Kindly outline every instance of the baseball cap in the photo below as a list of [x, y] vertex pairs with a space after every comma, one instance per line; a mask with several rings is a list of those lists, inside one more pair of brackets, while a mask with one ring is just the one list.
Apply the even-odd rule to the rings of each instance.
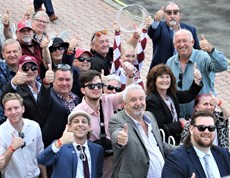
[[78, 48], [76, 49], [75, 58], [79, 58], [83, 53], [87, 53], [90, 57], [92, 57], [92, 53], [89, 51], [84, 49]]
[[74, 109], [72, 113], [71, 111], [71, 113], [68, 117], [68, 123], [70, 123], [75, 116], [81, 115], [85, 116], [88, 120], [89, 124], [91, 121], [91, 117], [87, 112], [79, 110], [74, 111]]
[[22, 66], [27, 63], [33, 63], [38, 66], [37, 59], [35, 57], [26, 55], [24, 55], [20, 57], [19, 61], [19, 65], [23, 65]]
[[29, 29], [33, 30], [32, 27], [32, 25], [30, 21], [28, 20], [24, 20], [19, 22], [18, 21], [18, 26], [17, 31], [19, 31], [24, 28], [31, 28]]

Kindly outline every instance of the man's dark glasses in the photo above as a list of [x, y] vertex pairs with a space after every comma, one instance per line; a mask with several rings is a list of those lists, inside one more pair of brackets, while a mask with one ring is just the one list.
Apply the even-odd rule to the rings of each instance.
[[79, 157], [82, 161], [86, 161], [86, 157], [83, 151], [82, 146], [78, 145], [76, 146], [78, 147], [76, 147], [79, 152], [80, 150], [80, 153]]
[[100, 37], [102, 34], [107, 35], [108, 34], [108, 30], [101, 30], [103, 31], [99, 31], [95, 32], [93, 36], [92, 35], [91, 43], [95, 37], [95, 36]]
[[28, 72], [30, 68], [32, 72], [33, 71], [34, 71], [38, 70], [38, 66], [32, 65], [34, 66], [22, 66], [22, 70], [25, 72]]
[[50, 49], [50, 51], [51, 53], [57, 51], [55, 50], [59, 50], [60, 51], [66, 49], [64, 47], [60, 46], [56, 47], [54, 47]]
[[67, 64], [58, 64], [56, 67], [56, 69], [65, 70], [71, 70], [71, 67]]
[[181, 73], [179, 74], [179, 78], [178, 87], [181, 88], [182, 88], [182, 83], [183, 73]]
[[121, 92], [121, 87], [115, 87], [111, 85], [107, 85], [107, 89], [110, 90], [114, 90], [114, 88], [116, 92]]
[[194, 125], [194, 127], [197, 127], [200, 132], [204, 132], [207, 128], [209, 132], [211, 132], [215, 131], [216, 127], [216, 126], [211, 125], [207, 126], [203, 125]]
[[93, 83], [89, 84], [88, 84], [83, 87], [87, 87], [91, 90], [95, 89], [97, 86], [97, 89], [100, 89], [105, 85], [102, 83], [91, 84]]
[[165, 10], [165, 13], [168, 15], [173, 15], [171, 14], [176, 15], [182, 11], [179, 10]]
[[89, 56], [88, 58], [82, 57], [78, 57], [80, 58], [76, 58], [81, 62], [84, 62], [86, 60], [88, 62], [92, 61], [91, 60], [91, 58]]

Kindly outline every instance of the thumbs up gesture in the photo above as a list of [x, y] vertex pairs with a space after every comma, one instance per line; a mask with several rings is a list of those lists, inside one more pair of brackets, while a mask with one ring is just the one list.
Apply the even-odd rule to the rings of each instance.
[[127, 124], [124, 124], [124, 128], [120, 131], [119, 132], [117, 138], [117, 144], [124, 146], [127, 144], [128, 140], [128, 128]]
[[54, 79], [54, 72], [53, 72], [51, 64], [48, 64], [48, 69], [45, 74], [45, 77], [43, 83], [48, 85], [49, 84], [53, 83]]
[[61, 138], [59, 139], [62, 144], [67, 144], [75, 142], [74, 141], [74, 133], [69, 131], [69, 125], [66, 125], [65, 129]]
[[125, 72], [126, 76], [130, 77], [131, 79], [134, 75], [134, 68], [133, 64], [129, 63], [131, 62], [126, 61], [124, 63], [123, 61], [122, 67]]
[[206, 39], [204, 35], [202, 33], [201, 39], [199, 43], [200, 47], [203, 51], [210, 52], [212, 52], [213, 47], [212, 46]]
[[17, 137], [13, 134], [15, 133], [10, 134], [12, 135], [11, 147], [15, 150], [16, 150], [21, 147], [25, 145], [25, 144], [24, 140], [20, 137]]
[[27, 75], [22, 69], [22, 65], [19, 65], [19, 66], [18, 70], [16, 74], [12, 79], [11, 82], [12, 80], [13, 85], [17, 86], [20, 85], [24, 84], [25, 83], [27, 79]]
[[155, 21], [158, 22], [162, 20], [164, 16], [164, 6], [162, 6], [160, 10], [158, 10], [154, 18]]
[[200, 85], [200, 83], [202, 79], [202, 75], [199, 69], [197, 69], [197, 65], [195, 62], [193, 68], [194, 78], [194, 82], [198, 85]]
[[3, 15], [2, 20], [3, 25], [8, 27], [10, 23], [10, 15], [9, 10], [6, 10], [6, 13]]

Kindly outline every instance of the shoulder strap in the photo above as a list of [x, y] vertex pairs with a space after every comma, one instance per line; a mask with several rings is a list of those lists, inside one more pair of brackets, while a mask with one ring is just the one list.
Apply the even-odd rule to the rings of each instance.
[[104, 116], [102, 106], [102, 101], [101, 100], [99, 101], [100, 105], [100, 127], [101, 133], [100, 134], [100, 138], [105, 137], [106, 137], [105, 131], [104, 120]]

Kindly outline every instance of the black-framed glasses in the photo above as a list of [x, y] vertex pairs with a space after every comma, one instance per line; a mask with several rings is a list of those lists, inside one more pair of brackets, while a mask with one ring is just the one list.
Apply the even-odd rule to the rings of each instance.
[[182, 83], [183, 73], [181, 73], [179, 74], [179, 78], [178, 87], [181, 88], [182, 88]]
[[86, 156], [81, 145], [77, 145], [77, 147], [76, 147], [79, 152], [80, 150], [80, 154], [79, 157], [82, 161], [86, 161]]
[[165, 13], [168, 15], [173, 15], [171, 14], [176, 15], [181, 12], [179, 9], [175, 9], [177, 10], [165, 10]]
[[91, 60], [91, 58], [89, 56], [88, 58], [82, 57], [78, 57], [80, 58], [76, 58], [81, 62], [84, 62], [86, 60], [88, 62], [92, 61]]
[[112, 91], [113, 90], [115, 89], [116, 92], [121, 92], [121, 87], [115, 87], [112, 85], [107, 85], [107, 89]]
[[50, 51], [51, 53], [56, 51], [57, 50], [62, 51], [60, 50], [65, 50], [65, 48], [61, 46], [57, 46], [59, 47], [54, 47], [50, 49]]
[[207, 128], [209, 132], [214, 132], [216, 128], [216, 126], [211, 125], [207, 126], [203, 125], [194, 125], [194, 127], [197, 127], [200, 132], [204, 132]]
[[22, 66], [22, 70], [25, 72], [28, 72], [31, 68], [31, 71], [35, 71], [38, 70], [38, 66], [34, 65], [30, 66]]
[[35, 19], [36, 21], [40, 23], [47, 24], [50, 22], [38, 19]]
[[97, 86], [97, 89], [102, 89], [102, 88], [104, 85], [104, 83], [100, 83], [92, 84], [93, 83], [85, 85], [83, 86], [86, 87], [87, 87], [91, 90], [95, 89]]

